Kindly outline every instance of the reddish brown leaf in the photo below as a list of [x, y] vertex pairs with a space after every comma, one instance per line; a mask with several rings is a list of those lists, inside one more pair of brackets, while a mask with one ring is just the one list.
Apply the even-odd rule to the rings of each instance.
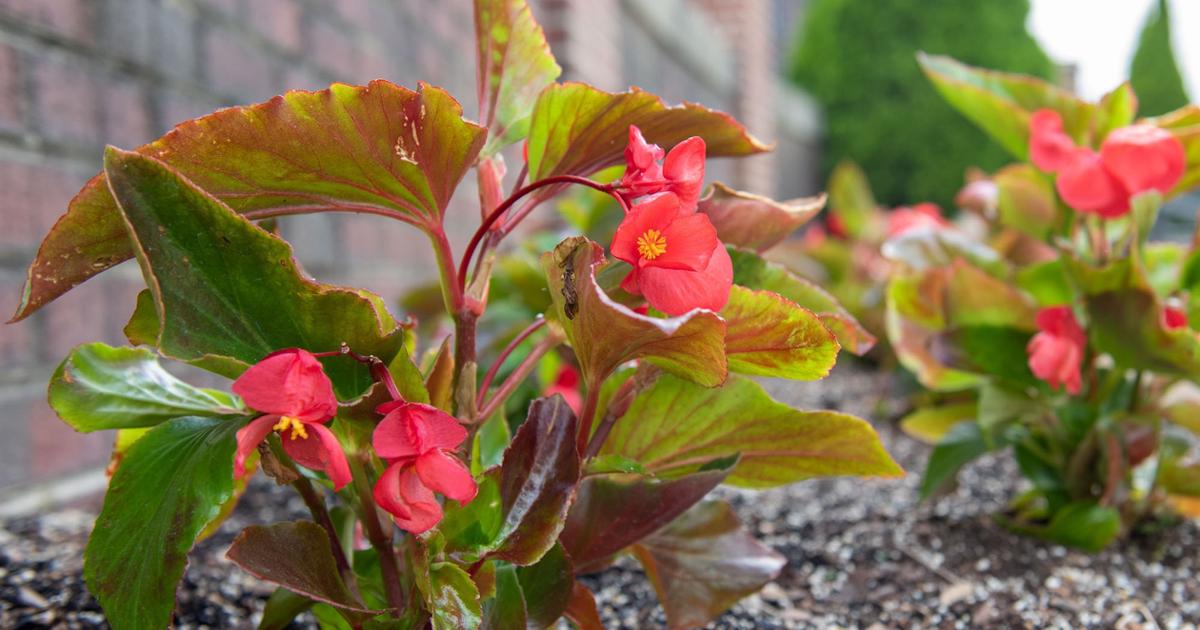
[[585, 585], [575, 581], [565, 616], [581, 630], [604, 630], [603, 622], [600, 618], [596, 603], [592, 593]]
[[719, 182], [715, 182], [709, 192], [698, 204], [698, 210], [708, 216], [715, 227], [721, 240], [727, 244], [752, 249], [761, 252], [777, 244], [817, 215], [825, 205], [826, 195], [789, 200], [781, 202], [750, 193], [735, 190]]

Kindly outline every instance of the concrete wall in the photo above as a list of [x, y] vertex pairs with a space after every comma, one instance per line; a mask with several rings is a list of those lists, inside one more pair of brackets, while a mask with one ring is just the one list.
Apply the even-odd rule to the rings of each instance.
[[[37, 244], [87, 178], [97, 171], [105, 143], [131, 149], [162, 134], [176, 123], [223, 106], [256, 102], [290, 88], [319, 89], [334, 81], [361, 83], [380, 76], [411, 87], [418, 79], [445, 87], [460, 98], [469, 117], [475, 114], [472, 9], [468, 0], [0, 0], [0, 311], [11, 314]], [[779, 155], [736, 168], [730, 163], [712, 166], [713, 177], [787, 196], [814, 192], [815, 115], [801, 100], [776, 95], [772, 17], [788, 0], [533, 0], [534, 9], [570, 79], [587, 80], [614, 91], [633, 84], [661, 94], [670, 101], [692, 100], [739, 115], [759, 136], [779, 142]], [[28, 508], [53, 492], [83, 492], [104, 483], [96, 471], [106, 462], [110, 434], [76, 435], [55, 417], [45, 403], [45, 384], [52, 369], [76, 343], [98, 340], [116, 344], [142, 282], [136, 266], [127, 264], [101, 274], [20, 324], [0, 326], [0, 504]], [[389, 298], [436, 273], [421, 236], [403, 226], [371, 217], [317, 216], [288, 219], [283, 228], [307, 269], [321, 280], [365, 286]], [[459, 248], [474, 225], [476, 195], [469, 177], [456, 196], [447, 224]]]

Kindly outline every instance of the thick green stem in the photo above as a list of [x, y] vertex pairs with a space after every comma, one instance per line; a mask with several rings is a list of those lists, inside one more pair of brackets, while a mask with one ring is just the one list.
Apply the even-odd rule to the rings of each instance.
[[[405, 598], [397, 559], [390, 535], [384, 531], [380, 516], [373, 499], [372, 485], [374, 481], [374, 475], [368, 476], [374, 467], [369, 461], [363, 461], [358, 458], [351, 458], [350, 462], [362, 520], [369, 542], [376, 551], [380, 564], [386, 595], [390, 606], [394, 609], [393, 616], [399, 617], [405, 606]], [[361, 457], [369, 457], [365, 453]]]

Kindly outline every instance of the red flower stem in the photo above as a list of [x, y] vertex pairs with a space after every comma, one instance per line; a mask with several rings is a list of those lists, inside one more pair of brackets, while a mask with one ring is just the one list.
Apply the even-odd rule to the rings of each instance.
[[491, 416], [517, 388], [520, 384], [533, 370], [540, 359], [562, 341], [559, 336], [551, 334], [537, 343], [530, 352], [504, 381], [483, 407], [478, 415], [479, 419], [485, 420]]
[[577, 450], [582, 454], [588, 450], [589, 442], [591, 435], [591, 427], [593, 423], [597, 408], [600, 388], [598, 383], [594, 385], [589, 383], [587, 387], [583, 408], [581, 414], [579, 428], [579, 432], [577, 436]]
[[355, 574], [348, 561], [336, 530], [322, 497], [316, 492], [308, 478], [303, 476], [297, 471], [298, 479], [292, 483], [303, 499], [314, 519], [321, 527], [325, 529], [330, 539], [333, 554], [336, 564], [344, 582], [353, 593], [358, 595], [358, 588]]
[[435, 231], [430, 232], [430, 237], [437, 261], [440, 276], [444, 302], [448, 313], [454, 315], [462, 309], [464, 301], [465, 281], [465, 270], [461, 273], [456, 273], [450, 244], [444, 230], [439, 225]]
[[523, 197], [536, 190], [551, 185], [573, 183], [583, 185], [614, 196], [625, 207], [625, 203], [615, 191], [614, 186], [610, 184], [602, 184], [584, 177], [572, 175], [559, 175], [549, 177], [533, 182], [518, 189], [487, 216], [473, 235], [467, 246], [459, 265], [457, 276], [457, 289], [460, 294], [465, 290], [466, 279], [470, 264], [481, 241], [495, 223], [518, 201]]
[[517, 176], [509, 195], [511, 197], [516, 194], [516, 193], [524, 184], [528, 174], [528, 163], [524, 162]]
[[517, 347], [543, 326], [547, 322], [540, 314], [536, 320], [510, 341], [497, 357], [480, 384], [477, 399], [477, 407], [482, 407], [487, 392], [500, 369], [505, 361]]
[[[357, 458], [351, 458], [350, 462], [356, 493], [359, 499], [362, 521], [370, 543], [376, 551], [380, 563], [387, 601], [393, 609], [392, 614], [398, 618], [405, 609], [405, 597], [400, 578], [400, 572], [394, 547], [390, 536], [385, 532], [373, 499], [373, 480], [368, 477], [368, 470], [374, 469], [369, 460], [363, 461]], [[359, 455], [364, 458], [371, 456], [364, 452]]]

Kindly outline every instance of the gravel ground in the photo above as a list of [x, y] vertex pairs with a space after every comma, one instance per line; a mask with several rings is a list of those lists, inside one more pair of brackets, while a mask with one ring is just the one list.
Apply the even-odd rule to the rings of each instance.
[[[720, 489], [719, 495], [732, 501], [745, 522], [768, 544], [787, 556], [788, 563], [779, 578], [717, 620], [712, 628], [975, 628], [1189, 628], [1200, 622], [1200, 588], [1196, 583], [1200, 529], [1189, 523], [1152, 537], [1135, 537], [1093, 556], [1013, 535], [994, 524], [988, 515], [1003, 506], [1018, 475], [1006, 459], [986, 457], [963, 471], [961, 488], [934, 504], [917, 505], [916, 488], [928, 449], [882, 423], [876, 423], [887, 448], [911, 474], [903, 480], [828, 479], [807, 482], [763, 493]], [[82, 551], [94, 512], [89, 507], [0, 523], [0, 628], [105, 627], [102, 614], [80, 580]], [[272, 588], [241, 573], [223, 558], [235, 533], [244, 525], [304, 517], [300, 499], [260, 481], [254, 485], [229, 523], [218, 534], [200, 544], [185, 575], [176, 622], [177, 628], [250, 628]], [[605, 572], [585, 579], [595, 590], [607, 628], [663, 628], [664, 617], [637, 563], [625, 558]], [[882, 385], [875, 375], [847, 365], [823, 382], [809, 384], [771, 383], [772, 394], [801, 406], [836, 408], [865, 417], [891, 417], [895, 410], [875, 409]], [[311, 619], [301, 618], [298, 627], [311, 627]]]

